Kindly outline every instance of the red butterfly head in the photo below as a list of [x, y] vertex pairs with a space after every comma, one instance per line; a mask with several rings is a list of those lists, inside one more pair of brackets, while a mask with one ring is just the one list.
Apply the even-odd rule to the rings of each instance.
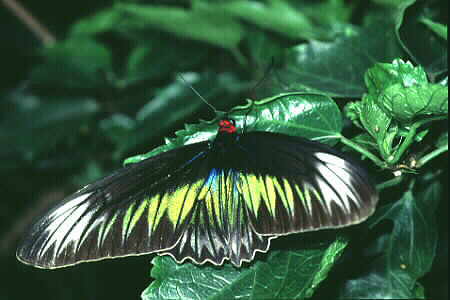
[[236, 129], [235, 121], [231, 119], [224, 119], [220, 121], [219, 122], [219, 132], [223, 132], [227, 133], [232, 134], [237, 132], [237, 127]]

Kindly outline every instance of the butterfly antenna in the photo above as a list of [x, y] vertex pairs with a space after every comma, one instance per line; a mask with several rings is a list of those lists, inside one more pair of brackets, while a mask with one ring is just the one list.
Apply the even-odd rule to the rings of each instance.
[[275, 58], [276, 57], [272, 57], [271, 60], [271, 61], [265, 68], [263, 75], [253, 87], [251, 90], [250, 95], [254, 98], [256, 98], [256, 90], [266, 81], [267, 81], [271, 73], [274, 72], [276, 63]]
[[200, 99], [212, 109], [215, 114], [219, 113], [218, 112], [218, 110], [203, 97], [191, 84], [187, 82], [187, 80], [181, 75], [183, 74], [177, 73], [177, 76], [182, 80], [184, 84], [190, 88]]

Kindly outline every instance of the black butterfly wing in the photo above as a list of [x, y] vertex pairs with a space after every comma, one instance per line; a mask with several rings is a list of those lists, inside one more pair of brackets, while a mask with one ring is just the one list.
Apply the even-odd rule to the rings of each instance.
[[75, 264], [79, 262], [114, 257], [149, 253], [170, 248], [175, 245], [184, 226], [180, 220], [169, 220], [169, 214], [175, 217], [182, 209], [186, 219], [189, 212], [173, 200], [177, 198], [177, 190], [188, 187], [191, 180], [185, 180], [190, 171], [201, 165], [208, 147], [208, 142], [191, 145], [166, 152], [138, 163], [129, 165], [98, 181], [85, 187], [58, 204], [32, 226], [17, 251], [17, 257], [25, 263], [44, 268], [55, 268]]
[[264, 235], [278, 235], [329, 228], [337, 228], [359, 223], [366, 219], [374, 212], [378, 198], [377, 192], [371, 184], [366, 172], [355, 163], [328, 146], [301, 138], [266, 132], [251, 132], [241, 136], [239, 142], [240, 151], [247, 153], [246, 159], [241, 162], [240, 190], [247, 208], [249, 217], [257, 233]]
[[257, 251], [267, 251], [271, 239], [282, 234], [350, 225], [362, 221], [373, 212], [378, 197], [362, 170], [328, 147], [302, 139], [273, 133], [251, 132], [240, 136], [237, 142], [227, 134], [218, 136], [212, 145], [206, 142], [185, 146], [128, 166], [99, 181], [87, 186], [58, 204], [32, 226], [17, 252], [17, 257], [25, 263], [44, 268], [56, 268], [75, 264], [80, 262], [147, 253], [169, 254], [178, 261], [189, 259], [197, 263], [209, 262], [221, 265], [227, 258], [236, 266], [252, 259]]
[[252, 259], [256, 251], [266, 251], [269, 246], [269, 237], [260, 236], [254, 232], [243, 203], [238, 201], [236, 183], [238, 176], [213, 167], [218, 158], [210, 148], [209, 143], [204, 142], [169, 151], [136, 164], [131, 164], [107, 177], [87, 186], [59, 203], [32, 226], [17, 251], [17, 256], [20, 261], [41, 268], [55, 268], [73, 265], [81, 262], [157, 252], [172, 255], [178, 262], [188, 258], [197, 263], [211, 262], [215, 264], [222, 264], [225, 259], [231, 259], [237, 265]]
[[199, 203], [191, 220], [192, 224], [185, 230], [178, 244], [164, 253], [172, 256], [181, 261], [189, 257], [198, 263], [203, 258], [220, 265], [227, 258], [238, 267], [245, 261], [250, 261], [257, 251], [266, 251], [272, 238], [285, 234], [331, 228], [338, 228], [362, 222], [374, 212], [378, 197], [377, 193], [364, 170], [340, 153], [325, 145], [296, 137], [266, 132], [251, 132], [238, 136], [236, 142], [234, 136], [227, 134], [218, 134], [204, 164], [207, 168], [207, 178], [203, 185], [208, 187], [207, 192], [201, 192], [198, 197]]

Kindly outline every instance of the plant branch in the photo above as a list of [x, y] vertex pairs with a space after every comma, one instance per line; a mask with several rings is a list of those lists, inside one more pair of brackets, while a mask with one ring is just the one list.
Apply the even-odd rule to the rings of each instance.
[[56, 40], [54, 36], [39, 22], [16, 0], [1, 0], [6, 7], [39, 39], [45, 46], [49, 46], [55, 43]]
[[411, 145], [414, 141], [417, 131], [417, 129], [421, 126], [417, 123], [410, 128], [410, 129], [406, 137], [406, 138], [401, 144], [398, 150], [396, 151], [394, 156], [389, 161], [390, 164], [394, 164], [398, 162], [406, 151]]
[[390, 164], [394, 164], [398, 162], [406, 151], [411, 145], [414, 141], [417, 131], [420, 127], [428, 123], [435, 121], [439, 121], [447, 119], [447, 117], [445, 116], [436, 116], [438, 117], [433, 117], [414, 123], [411, 127], [405, 140], [400, 146], [400, 147], [396, 152], [392, 160], [389, 161]]
[[386, 168], [386, 163], [380, 159], [375, 155], [368, 150], [364, 148], [343, 136], [340, 136], [340, 141], [344, 144], [350, 147], [356, 151], [362, 154], [371, 160], [378, 166], [382, 168]]
[[448, 150], [448, 145], [446, 145], [435, 150], [424, 156], [418, 161], [417, 166], [417, 167], [421, 167], [428, 163], [428, 162], [432, 160], [441, 154], [447, 152]]
[[399, 177], [395, 177], [382, 183], [377, 185], [376, 187], [379, 192], [387, 188], [389, 188], [395, 186], [399, 184], [403, 181], [404, 177], [405, 176], [397, 176]]

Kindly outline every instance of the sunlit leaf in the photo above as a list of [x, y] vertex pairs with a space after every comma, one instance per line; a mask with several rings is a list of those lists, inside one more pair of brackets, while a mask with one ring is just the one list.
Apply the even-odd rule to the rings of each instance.
[[411, 63], [400, 60], [396, 60], [391, 64], [377, 64], [368, 71], [365, 78], [370, 91], [374, 98], [375, 103], [396, 120], [403, 122], [407, 122], [411, 121], [415, 118], [436, 115], [443, 115], [448, 113], [448, 88], [440, 84], [435, 84], [429, 83], [425, 71], [420, 67], [414, 67]]
[[[229, 116], [237, 121], [238, 126], [241, 130], [254, 131], [265, 131], [282, 133], [295, 136], [300, 136], [313, 139], [333, 145], [337, 142], [336, 136], [342, 131], [342, 117], [339, 109], [335, 102], [328, 97], [319, 95], [298, 93], [292, 93], [277, 96], [232, 109]], [[125, 163], [134, 163], [146, 158], [177, 147], [201, 141], [209, 140], [215, 136], [217, 132], [217, 125], [215, 121], [209, 122], [203, 122], [193, 125], [186, 125], [186, 129], [176, 132], [177, 137], [173, 139], [168, 139], [166, 145], [159, 147], [144, 155], [141, 155], [127, 159]]]

